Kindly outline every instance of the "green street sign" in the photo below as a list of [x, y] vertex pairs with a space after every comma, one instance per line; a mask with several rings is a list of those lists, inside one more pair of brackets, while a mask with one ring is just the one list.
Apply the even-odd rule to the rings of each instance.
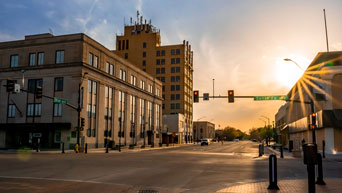
[[56, 103], [67, 104], [67, 100], [65, 99], [58, 98], [54, 98], [54, 103]]
[[288, 100], [288, 96], [284, 95], [285, 96], [254, 96], [254, 101], [269, 100]]

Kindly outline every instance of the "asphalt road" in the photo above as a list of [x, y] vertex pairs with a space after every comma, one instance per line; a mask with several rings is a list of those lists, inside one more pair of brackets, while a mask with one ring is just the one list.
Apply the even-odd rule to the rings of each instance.
[[[5, 193], [30, 192], [34, 193], [49, 192], [83, 192], [139, 192], [143, 193], [162, 192], [215, 192], [234, 185], [268, 180], [268, 155], [258, 158], [258, 143], [247, 141], [236, 142], [214, 143], [207, 146], [189, 145], [176, 148], [136, 152], [80, 154], [31, 154], [27, 153], [13, 154], [0, 154], [0, 192]], [[287, 179], [305, 179], [307, 173], [301, 159], [290, 158], [278, 159], [278, 180]], [[342, 179], [342, 171], [341, 162], [324, 160], [325, 177]]]

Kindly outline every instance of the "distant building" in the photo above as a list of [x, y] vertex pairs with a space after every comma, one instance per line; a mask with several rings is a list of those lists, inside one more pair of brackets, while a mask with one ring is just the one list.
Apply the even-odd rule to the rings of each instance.
[[[289, 99], [309, 102], [314, 96], [314, 111], [316, 114], [317, 119], [316, 123], [317, 127], [316, 132], [316, 142], [320, 151], [322, 151], [323, 145], [323, 140], [325, 143], [325, 151], [331, 154], [342, 153], [342, 85], [342, 51], [335, 52], [319, 52], [306, 70], [303, 76], [295, 85], [288, 94]], [[277, 130], [280, 130], [281, 136], [281, 141], [286, 147], [291, 148], [292, 145], [294, 151], [300, 151], [301, 149], [302, 143], [312, 143], [311, 116], [311, 109], [309, 104], [293, 102], [288, 102], [280, 108], [275, 116]]]
[[206, 138], [211, 139], [215, 138], [215, 124], [212, 123], [207, 121], [195, 121], [194, 124], [194, 140], [199, 140], [204, 139]]
[[[64, 142], [66, 148], [73, 148], [77, 141], [78, 114], [76, 110], [78, 106], [79, 88], [82, 94], [80, 102], [82, 108], [80, 115], [84, 120], [85, 125], [80, 134], [80, 141], [81, 149], [86, 142], [89, 148], [104, 147], [107, 143], [116, 145], [120, 143], [124, 145], [136, 144], [140, 145], [157, 144], [161, 141], [162, 109], [162, 83], [140, 69], [115, 54], [85, 34], [76, 34], [56, 36], [49, 34], [40, 34], [36, 35], [25, 36], [25, 40], [5, 42], [0, 42], [0, 148], [35, 147], [40, 135], [40, 147], [45, 148], [60, 148], [60, 143]], [[6, 86], [7, 79], [13, 79], [27, 92], [13, 93], [6, 92]], [[42, 86], [44, 98], [36, 99], [33, 94], [38, 86]], [[66, 99], [68, 104], [57, 103], [53, 98]]]
[[185, 119], [183, 114], [172, 114], [168, 115], [163, 115], [163, 124], [164, 128], [163, 129], [163, 143], [166, 143], [166, 137], [169, 138], [169, 142], [173, 141], [175, 143], [180, 143], [178, 144], [186, 143], [185, 139], [186, 137], [185, 123]]
[[163, 107], [163, 115], [177, 114], [179, 113], [184, 115], [185, 119], [185, 142], [192, 142], [193, 110], [193, 59], [193, 52], [188, 42], [184, 40], [182, 44], [161, 46], [161, 40], [160, 31], [153, 26], [151, 22], [143, 21], [143, 16], [139, 17], [139, 12], [137, 16], [137, 21], [135, 21], [131, 18], [130, 24], [124, 26], [124, 34], [116, 36], [116, 48], [115, 53], [124, 58], [162, 82], [163, 82], [162, 90], [164, 99], [162, 109]]

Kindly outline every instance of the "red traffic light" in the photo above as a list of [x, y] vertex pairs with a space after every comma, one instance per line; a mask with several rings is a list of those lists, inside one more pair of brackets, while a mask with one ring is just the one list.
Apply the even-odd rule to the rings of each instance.
[[194, 91], [194, 95], [198, 95], [198, 92], [196, 91]]
[[312, 113], [312, 117], [315, 117], [316, 115], [316, 113]]

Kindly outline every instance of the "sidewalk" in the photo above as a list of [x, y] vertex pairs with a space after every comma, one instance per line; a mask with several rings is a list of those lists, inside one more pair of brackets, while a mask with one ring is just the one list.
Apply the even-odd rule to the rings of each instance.
[[[153, 150], [168, 149], [180, 147], [190, 145], [195, 145], [190, 143], [188, 144], [169, 144], [169, 146], [164, 145], [164, 143], [162, 147], [157, 146], [153, 147], [147, 146], [145, 148], [135, 147], [134, 149], [130, 149], [126, 146], [121, 148], [121, 152], [137, 152]], [[61, 154], [62, 152], [62, 150], [41, 150], [38, 152], [35, 151], [37, 150], [29, 149], [10, 149], [6, 150], [0, 150], [0, 154], [7, 154], [24, 153], [43, 154]], [[106, 148], [97, 148], [95, 149], [89, 149], [88, 148], [87, 153], [93, 154], [91, 153], [104, 153], [106, 152]], [[67, 154], [71, 154], [76, 152], [75, 151], [69, 149], [64, 151], [66, 155]], [[117, 150], [109, 149], [108, 153], [121, 153]], [[79, 153], [83, 153], [85, 152], [81, 152]]]
[[[248, 193], [303, 193], [308, 192], [308, 187], [307, 180], [305, 179], [298, 179], [294, 180], [284, 180], [278, 181], [278, 184], [279, 190], [268, 190], [267, 188], [269, 184], [268, 182], [259, 182], [233, 186], [220, 190], [217, 191], [217, 193], [241, 193], [239, 192]], [[332, 178], [323, 180], [326, 182], [326, 185], [316, 185], [316, 192], [319, 193], [334, 193], [341, 192], [342, 188], [342, 179], [335, 178]]]
[[[323, 158], [323, 160], [332, 161], [342, 162], [342, 154], [325, 154], [325, 158]], [[279, 156], [280, 158], [280, 150], [278, 148], [274, 149], [271, 147], [269, 147], [265, 146], [265, 153], [272, 154], [276, 154], [278, 158]], [[297, 158], [299, 157], [294, 157], [292, 152], [287, 151], [289, 150], [284, 150], [283, 153], [284, 158]], [[301, 158], [298, 159], [303, 159], [303, 154]], [[322, 152], [318, 152], [321, 153], [322, 156]]]

